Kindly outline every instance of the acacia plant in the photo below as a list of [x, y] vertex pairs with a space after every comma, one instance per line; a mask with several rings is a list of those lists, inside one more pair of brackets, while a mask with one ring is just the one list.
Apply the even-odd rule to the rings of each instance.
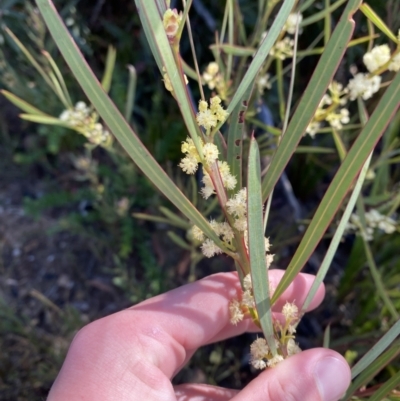
[[[181, 143], [182, 158], [178, 168], [188, 175], [201, 174], [200, 194], [205, 199], [216, 198], [219, 206], [218, 218], [209, 220], [194, 206], [151, 155], [103, 89], [109, 87], [99, 83], [66, 29], [50, 0], [36, 0], [37, 5], [59, 49], [90, 102], [91, 107], [80, 101], [73, 105], [61, 75], [48, 56], [53, 72], [49, 81], [65, 106], [65, 111], [58, 117], [52, 117], [8, 92], [2, 92], [27, 113], [21, 118], [41, 123], [67, 126], [84, 135], [92, 146], [102, 146], [112, 152], [112, 134], [141, 170], [187, 219], [192, 240], [199, 243], [203, 255], [208, 258], [223, 253], [234, 259], [242, 287], [242, 293], [230, 303], [231, 320], [234, 325], [248, 314], [265, 334], [250, 345], [251, 363], [257, 369], [272, 368], [282, 360], [301, 351], [295, 340], [296, 327], [325, 275], [345, 230], [360, 231], [368, 251], [368, 221], [374, 221], [374, 226], [391, 233], [397, 231], [397, 223], [390, 215], [395, 209], [392, 203], [382, 212], [372, 212], [371, 217], [364, 212], [360, 194], [366, 175], [372, 173], [370, 163], [375, 147], [398, 109], [400, 97], [400, 35], [392, 32], [367, 4], [361, 4], [361, 0], [326, 2], [326, 9], [305, 19], [302, 14], [315, 2], [311, 0], [298, 4], [296, 0], [272, 1], [258, 0], [258, 18], [251, 33], [246, 32], [238, 0], [227, 0], [221, 29], [215, 35], [217, 41], [209, 46], [215, 59], [201, 72], [197, 62], [190, 22], [191, 0], [182, 0], [182, 10], [171, 9], [167, 0], [135, 0], [142, 26], [166, 89], [177, 103], [187, 130], [187, 139]], [[269, 285], [268, 270], [273, 260], [266, 228], [275, 186], [303, 136], [332, 134], [341, 163], [304, 234], [279, 285], [275, 289]], [[354, 381], [344, 399], [349, 399], [390, 361], [381, 355], [399, 352], [398, 344], [393, 342], [400, 332], [399, 312], [385, 291], [376, 268], [372, 274], [390, 316], [391, 326], [377, 344], [352, 367]], [[305, 302], [300, 309], [293, 303], [288, 303], [282, 308], [283, 321], [273, 321], [271, 307], [305, 265], [340, 209], [340, 221], [335, 230], [329, 249]], [[293, 87], [298, 60], [312, 54], [320, 54], [319, 61], [303, 94], [292, 110]], [[362, 59], [366, 72], [351, 68], [352, 78], [347, 82], [337, 82], [335, 75], [348, 47], [366, 44], [369, 48]], [[263, 105], [263, 94], [276, 84], [279, 103], [276, 128], [256, 120], [257, 109]], [[306, 26], [324, 19], [323, 47], [297, 50], [298, 37]], [[352, 39], [355, 13], [362, 13], [368, 19], [369, 33], [365, 38]], [[263, 127], [274, 135], [266, 150], [264, 144], [254, 136], [250, 123]], [[193, 53], [193, 60], [184, 60], [180, 52], [181, 35], [186, 28]], [[390, 394], [400, 378], [397, 372], [388, 382], [383, 384], [370, 399]], [[334, 30], [330, 25], [331, 13], [345, 3], [342, 14]], [[371, 114], [367, 112], [365, 102], [379, 93], [380, 97]], [[382, 45], [374, 46], [375, 25], [387, 39]], [[260, 161], [262, 155], [270, 154], [266, 165]], [[357, 201], [357, 212], [348, 223]], [[199, 98], [192, 102], [192, 93], [199, 93]], [[357, 133], [350, 138], [347, 133], [350, 129]], [[284, 81], [284, 75], [288, 70], [290, 78]], [[358, 110], [353, 116], [349, 110]]]

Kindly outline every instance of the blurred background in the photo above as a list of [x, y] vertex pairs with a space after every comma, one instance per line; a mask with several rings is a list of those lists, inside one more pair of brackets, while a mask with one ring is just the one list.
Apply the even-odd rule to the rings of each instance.
[[[36, 124], [19, 119], [20, 111], [0, 94], [0, 401], [35, 401], [44, 399], [61, 365], [73, 336], [83, 325], [152, 296], [216, 272], [234, 270], [231, 260], [223, 255], [206, 260], [187, 236], [188, 223], [156, 190], [121, 150], [113, 154], [97, 146], [87, 158], [86, 139], [68, 128]], [[133, 1], [117, 0], [58, 0], [54, 3], [96, 75], [101, 78], [110, 44], [116, 49], [116, 62], [109, 95], [123, 113], [126, 109], [130, 65], [135, 67], [137, 83], [129, 116], [130, 123], [152, 154], [200, 209], [212, 216], [214, 211], [198, 195], [196, 179], [183, 174], [176, 168], [181, 158], [180, 145], [187, 135], [174, 100], [166, 90], [146, 42]], [[371, 346], [388, 326], [390, 315], [377, 296], [360, 237], [350, 233], [343, 240], [326, 279], [327, 297], [323, 305], [304, 319], [298, 329], [297, 339], [303, 349], [321, 345], [326, 327], [330, 327], [331, 347], [344, 354], [350, 363]], [[304, 136], [301, 145], [305, 149], [294, 156], [275, 192], [268, 232], [275, 256], [274, 268], [285, 268], [340, 162], [331, 135]], [[65, 109], [5, 31], [8, 27], [39, 60], [45, 62], [41, 50], [50, 52], [61, 71], [74, 103], [86, 100], [51, 39], [33, 3], [26, 0], [2, 0], [0, 4], [0, 86], [53, 116], [59, 116]], [[249, 365], [249, 345], [255, 336], [244, 336], [200, 349], [186, 368], [175, 378], [176, 382], [206, 382], [234, 388], [241, 388], [257, 374]], [[190, 16], [198, 60], [202, 71], [213, 58], [208, 46], [213, 43], [223, 17], [224, 2], [194, 0]], [[400, 236], [398, 231], [390, 235], [376, 231], [371, 246], [386, 290], [396, 307], [400, 309]], [[367, 209], [383, 205], [399, 193], [399, 162], [385, 165], [365, 189]], [[369, 4], [395, 33], [400, 26], [398, 1], [369, 0]], [[336, 75], [338, 81], [346, 82], [350, 78], [349, 65], [361, 68], [366, 45], [349, 49]], [[263, 97], [264, 123], [280, 127], [278, 99], [274, 85]], [[300, 64], [301, 74], [297, 74], [294, 97], [299, 99], [318, 60], [318, 55], [305, 58]], [[238, 1], [247, 31], [251, 32], [257, 14], [257, 0]], [[316, 273], [333, 233], [329, 232], [303, 271]], [[322, 20], [305, 28], [300, 38], [299, 49], [308, 47], [324, 28]], [[366, 20], [357, 14], [355, 37], [367, 35]], [[304, 18], [324, 9], [326, 1], [316, 1], [305, 11]], [[398, 148], [400, 119], [397, 115], [389, 135]], [[182, 57], [192, 65], [188, 39], [184, 36], [181, 46]], [[259, 143], [268, 144], [268, 133], [258, 130]], [[394, 362], [380, 375], [384, 376], [400, 366]], [[332, 28], [340, 15], [340, 9], [332, 14]], [[194, 83], [191, 87], [194, 99], [200, 98]], [[312, 151], [310, 147], [325, 148], [324, 154]], [[355, 135], [350, 131], [346, 139], [350, 145]], [[265, 157], [274, 150], [265, 145]], [[393, 146], [391, 157], [400, 154]]]

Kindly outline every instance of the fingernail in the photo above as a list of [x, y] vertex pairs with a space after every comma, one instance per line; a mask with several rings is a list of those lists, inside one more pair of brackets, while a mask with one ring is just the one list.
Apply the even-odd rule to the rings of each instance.
[[338, 401], [343, 396], [347, 389], [350, 381], [349, 367], [345, 362], [335, 357], [327, 356], [317, 362], [314, 371], [315, 378], [322, 401]]

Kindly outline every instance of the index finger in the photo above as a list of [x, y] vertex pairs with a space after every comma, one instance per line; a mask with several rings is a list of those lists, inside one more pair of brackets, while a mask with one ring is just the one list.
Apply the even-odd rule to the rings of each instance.
[[[247, 332], [258, 330], [249, 318], [235, 326], [230, 323], [229, 303], [240, 290], [240, 284], [236, 273], [220, 273], [181, 287], [143, 302], [131, 308], [91, 323], [79, 332], [73, 342], [63, 367], [54, 386], [54, 395], [62, 387], [62, 383], [69, 383], [69, 388], [73, 388], [73, 394], [67, 394], [78, 399], [76, 389], [82, 389], [82, 395], [90, 399], [90, 394], [103, 394], [102, 400], [113, 400], [136, 399], [134, 395], [141, 391], [170, 386], [169, 391], [173, 391], [169, 381], [195, 351], [202, 345]], [[313, 281], [313, 275], [300, 274], [294, 281], [281, 298], [281, 302], [296, 300], [300, 304], [304, 299]], [[323, 298], [324, 290], [321, 286], [310, 308], [317, 306]], [[284, 272], [277, 270], [271, 270], [270, 275], [273, 282], [277, 283]], [[122, 397], [129, 393], [133, 394], [132, 398]], [[65, 399], [60, 397], [56, 401]]]

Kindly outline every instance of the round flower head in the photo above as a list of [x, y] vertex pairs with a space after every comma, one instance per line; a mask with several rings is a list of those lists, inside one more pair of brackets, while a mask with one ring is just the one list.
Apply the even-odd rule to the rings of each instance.
[[350, 100], [354, 100], [360, 96], [365, 100], [371, 98], [374, 93], [378, 92], [380, 86], [381, 80], [381, 76], [377, 76], [369, 77], [365, 74], [359, 73], [354, 76], [354, 78], [349, 81], [348, 88], [350, 96]]
[[203, 111], [199, 111], [196, 118], [198, 125], [203, 127], [208, 130], [217, 125], [217, 117], [208, 109], [207, 109]]
[[250, 345], [250, 350], [252, 358], [259, 359], [266, 358], [268, 355], [270, 351], [269, 347], [266, 340], [263, 338], [258, 338]]
[[388, 62], [390, 58], [390, 49], [388, 45], [384, 44], [385, 45], [376, 46], [369, 52], [366, 53], [363, 57], [363, 61], [369, 72], [373, 72], [377, 70], [382, 66]]
[[252, 283], [251, 274], [248, 274], [244, 277], [243, 282], [243, 286], [245, 290], [251, 290], [252, 288]]
[[298, 25], [302, 22], [303, 16], [302, 18], [302, 14], [295, 13], [291, 13], [288, 18], [286, 22], [284, 27], [289, 34], [293, 35], [295, 34], [297, 25]]
[[277, 354], [277, 355], [269, 360], [268, 359], [267, 366], [270, 367], [274, 367], [279, 363], [283, 361], [284, 359], [281, 355]]
[[236, 299], [234, 299], [230, 302], [229, 306], [230, 318], [230, 322], [235, 325], [239, 322], [243, 320], [244, 316], [243, 311], [242, 311], [240, 302]]
[[188, 157], [183, 158], [180, 163], [179, 166], [185, 173], [190, 174], [194, 174], [197, 170], [198, 166], [198, 162], [197, 161], [194, 157], [190, 156], [186, 156]]
[[208, 104], [206, 101], [200, 100], [199, 105], [199, 111], [196, 118], [198, 125], [203, 127], [208, 130], [211, 128], [216, 126], [218, 122], [223, 122], [227, 118], [228, 114], [222, 107], [220, 104], [222, 100], [218, 96], [214, 96], [210, 101], [210, 106], [208, 109]]
[[286, 302], [282, 309], [282, 313], [287, 321], [292, 321], [297, 319], [298, 317], [298, 307], [293, 303]]
[[205, 237], [205, 236], [203, 232], [199, 227], [195, 226], [193, 226], [191, 230], [191, 234], [193, 237], [195, 239], [199, 241], [204, 241]]
[[222, 251], [212, 240], [208, 239], [206, 239], [203, 244], [202, 243], [201, 249], [203, 253], [206, 257], [210, 258], [215, 255], [218, 254], [222, 253]]
[[255, 308], [255, 301], [253, 296], [249, 290], [248, 290], [244, 292], [242, 298], [242, 304], [248, 308]]
[[217, 146], [211, 143], [208, 143], [203, 146], [203, 156], [207, 164], [210, 165], [216, 161], [218, 157], [219, 152]]
[[398, 54], [394, 56], [389, 65], [388, 68], [389, 71], [394, 71], [396, 72], [400, 70], [400, 53], [398, 53]]
[[250, 362], [252, 366], [256, 369], [261, 370], [265, 369], [267, 367], [267, 363], [264, 360], [260, 359], [251, 359]]
[[288, 356], [291, 356], [300, 353], [301, 351], [300, 347], [297, 345], [293, 339], [289, 339], [287, 345], [287, 352]]

